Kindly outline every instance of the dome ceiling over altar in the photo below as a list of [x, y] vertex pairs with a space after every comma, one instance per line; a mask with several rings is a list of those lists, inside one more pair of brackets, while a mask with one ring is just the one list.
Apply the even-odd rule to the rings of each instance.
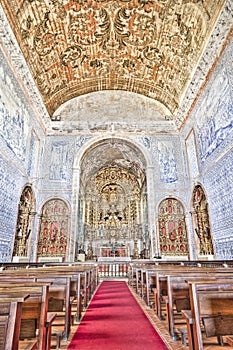
[[85, 184], [91, 177], [96, 176], [97, 172], [102, 169], [111, 167], [114, 168], [120, 168], [132, 174], [137, 180], [140, 187], [141, 187], [145, 180], [145, 175], [146, 161], [144, 157], [134, 145], [128, 144], [125, 140], [121, 140], [112, 138], [104, 140], [100, 143], [95, 145], [93, 148], [88, 150], [85, 154], [81, 162], [81, 183]]
[[[103, 125], [108, 126], [120, 124], [135, 129], [136, 124], [140, 126], [138, 115], [142, 115], [144, 130], [147, 122], [149, 130], [157, 127], [172, 129], [171, 123], [175, 118], [182, 101], [225, 2], [224, 0], [210, 0], [206, 1], [192, 0], [118, 0], [113, 1], [95, 0], [1, 0], [2, 5], [51, 120], [57, 122], [66, 122], [65, 130], [76, 129], [103, 129]], [[90, 119], [95, 122], [90, 125]]]

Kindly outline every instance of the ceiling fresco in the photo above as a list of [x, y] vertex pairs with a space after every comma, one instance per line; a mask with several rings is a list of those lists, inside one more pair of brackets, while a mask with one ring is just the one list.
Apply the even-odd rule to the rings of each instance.
[[[159, 114], [154, 116], [156, 120], [169, 120], [177, 111], [215, 25], [225, 1], [221, 0], [125, 0], [119, 1], [85, 0], [1, 0], [1, 4], [6, 14], [51, 119], [65, 102], [90, 93], [109, 90], [116, 90], [139, 94], [144, 98], [156, 103], [153, 108], [150, 103], [151, 111], [157, 110]], [[69, 119], [69, 108], [66, 108], [66, 115]], [[144, 100], [141, 104], [146, 105]], [[149, 121], [153, 121], [152, 116]]]

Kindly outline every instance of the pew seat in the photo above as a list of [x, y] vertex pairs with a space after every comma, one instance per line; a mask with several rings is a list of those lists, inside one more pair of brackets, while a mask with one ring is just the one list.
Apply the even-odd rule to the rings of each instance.
[[18, 350], [37, 350], [38, 348], [38, 342], [36, 341], [31, 341], [25, 340], [27, 341], [20, 341], [19, 344]]

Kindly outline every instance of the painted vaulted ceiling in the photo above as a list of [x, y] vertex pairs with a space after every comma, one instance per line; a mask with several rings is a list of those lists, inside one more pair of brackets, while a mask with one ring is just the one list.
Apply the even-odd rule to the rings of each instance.
[[[66, 121], [71, 126], [82, 129], [89, 116], [99, 122], [92, 127], [105, 129], [106, 125], [118, 122], [129, 127], [145, 128], [145, 122], [151, 129], [155, 125], [166, 123], [169, 130], [171, 124], [179, 110], [181, 103], [224, 5], [224, 0], [101, 0], [1, 0], [1, 4], [10, 24], [51, 120]], [[141, 115], [141, 121], [136, 116]]]

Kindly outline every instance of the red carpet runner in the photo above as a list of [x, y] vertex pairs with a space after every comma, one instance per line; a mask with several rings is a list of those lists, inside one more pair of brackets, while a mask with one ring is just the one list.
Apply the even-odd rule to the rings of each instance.
[[155, 330], [131, 293], [126, 283], [121, 281], [104, 281], [99, 287], [88, 308], [68, 348], [68, 349], [87, 350], [163, 350], [168, 349], [160, 337]]

